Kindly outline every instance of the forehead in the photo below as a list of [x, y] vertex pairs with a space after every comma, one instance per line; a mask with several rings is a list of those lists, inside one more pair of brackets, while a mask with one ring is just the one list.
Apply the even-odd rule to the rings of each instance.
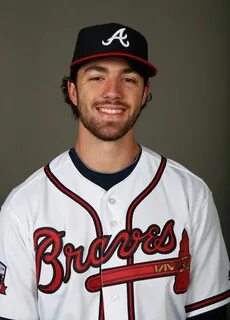
[[134, 66], [128, 59], [119, 57], [104, 57], [106, 58], [101, 58], [95, 59], [83, 64], [79, 69], [78, 71], [79, 73], [83, 73], [89, 70], [93, 70], [95, 66], [95, 69], [99, 67], [99, 68], [103, 69], [104, 67], [105, 71], [108, 71], [127, 72], [137, 72]]

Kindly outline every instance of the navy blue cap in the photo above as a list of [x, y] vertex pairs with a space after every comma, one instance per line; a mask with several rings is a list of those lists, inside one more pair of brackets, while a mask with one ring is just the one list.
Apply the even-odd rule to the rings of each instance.
[[84, 63], [94, 59], [113, 56], [118, 57], [125, 57], [135, 62], [143, 73], [149, 77], [156, 75], [157, 71], [156, 66], [148, 61], [148, 45], [144, 36], [137, 31], [127, 26], [116, 23], [107, 23], [109, 24], [96, 25], [87, 27], [80, 30], [77, 40], [72, 60], [70, 67], [71, 69], [79, 67]]

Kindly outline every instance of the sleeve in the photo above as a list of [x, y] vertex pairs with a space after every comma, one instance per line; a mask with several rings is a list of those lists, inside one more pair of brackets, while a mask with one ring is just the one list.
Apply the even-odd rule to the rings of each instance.
[[221, 307], [207, 312], [201, 314], [193, 317], [188, 318], [186, 319], [193, 320], [224, 320], [228, 320], [227, 317], [227, 306], [225, 305]]
[[33, 246], [28, 230], [29, 230], [28, 224], [24, 218], [23, 214], [18, 214], [20, 209], [17, 208], [11, 209], [3, 207], [0, 213], [0, 319], [3, 318], [18, 320], [39, 320], [37, 308], [37, 300], [36, 279]]
[[187, 318], [218, 308], [230, 302], [230, 289], [228, 277], [229, 271], [229, 262], [217, 212], [211, 192], [209, 192], [207, 198], [202, 206], [194, 214], [191, 233], [190, 237], [191, 241], [190, 245], [191, 251], [191, 264], [190, 281], [188, 290], [185, 311], [186, 309]]

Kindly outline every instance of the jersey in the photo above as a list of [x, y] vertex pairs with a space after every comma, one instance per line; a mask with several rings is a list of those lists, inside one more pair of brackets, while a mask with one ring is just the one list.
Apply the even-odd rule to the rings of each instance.
[[142, 146], [142, 153], [136, 166], [128, 176], [107, 191], [84, 177], [76, 168], [67, 151], [56, 158], [48, 165], [38, 171], [17, 188], [12, 191], [3, 205], [0, 216], [0, 317], [21, 320], [77, 320], [81, 319], [88, 320], [181, 320], [222, 306], [230, 301], [230, 294], [228, 278], [229, 263], [216, 209], [211, 192], [203, 181], [178, 163], [165, 158]]

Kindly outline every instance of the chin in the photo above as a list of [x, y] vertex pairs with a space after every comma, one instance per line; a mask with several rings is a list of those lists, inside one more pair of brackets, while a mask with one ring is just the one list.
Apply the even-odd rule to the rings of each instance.
[[105, 141], [116, 141], [120, 139], [126, 135], [129, 130], [125, 129], [127, 130], [121, 130], [117, 131], [109, 132], [106, 130], [107, 132], [100, 131], [96, 131], [92, 132], [91, 133], [99, 139]]

